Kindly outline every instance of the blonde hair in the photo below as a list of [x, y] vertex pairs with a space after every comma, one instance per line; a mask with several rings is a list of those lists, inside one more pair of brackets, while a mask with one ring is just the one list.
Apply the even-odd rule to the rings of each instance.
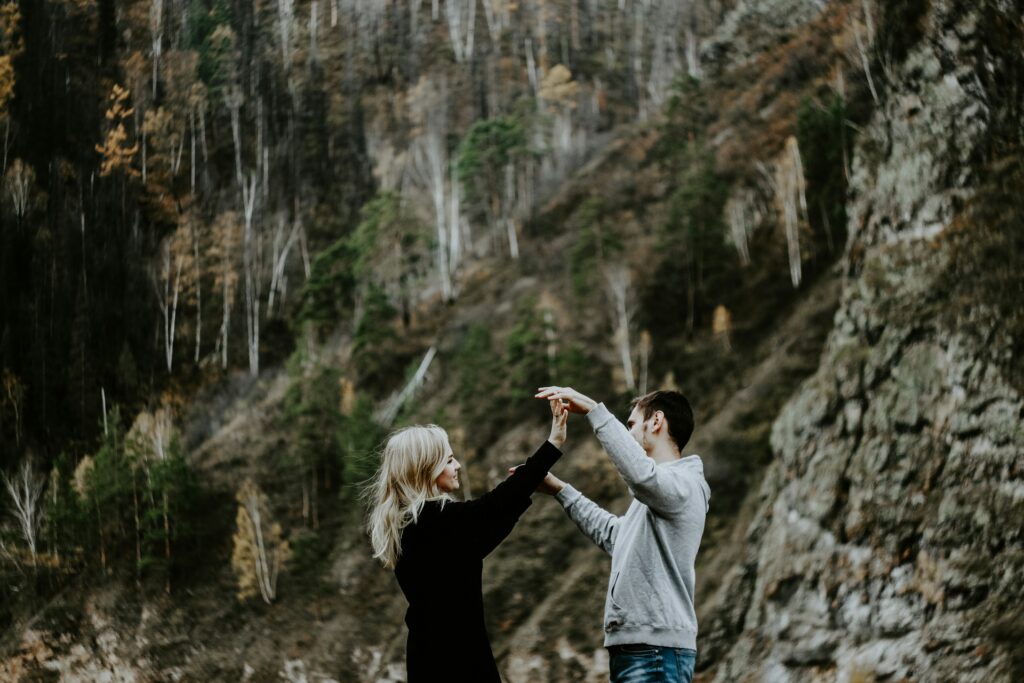
[[375, 557], [388, 569], [394, 569], [401, 552], [401, 535], [406, 525], [416, 522], [427, 500], [450, 498], [437, 487], [437, 479], [443, 473], [450, 451], [448, 435], [441, 427], [434, 425], [406, 427], [391, 434], [384, 447], [380, 466], [367, 491], [372, 502], [368, 522], [368, 526]]

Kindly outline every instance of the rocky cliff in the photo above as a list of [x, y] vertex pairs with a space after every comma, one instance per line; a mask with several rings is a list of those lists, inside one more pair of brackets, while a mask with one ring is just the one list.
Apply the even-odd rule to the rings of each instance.
[[[1019, 238], [1007, 237], [1020, 222], [1019, 203], [995, 188], [1020, 181], [1020, 119], [1008, 130], [1005, 121], [1020, 115], [1020, 55], [1006, 37], [1020, 34], [1020, 7], [1007, 3], [936, 2], [921, 3], [904, 59], [886, 68], [884, 100], [858, 138], [851, 179], [849, 237], [844, 255], [842, 300], [818, 370], [789, 401], [772, 428], [773, 461], [759, 494], [758, 510], [745, 539], [746, 553], [725, 583], [718, 613], [708, 615], [704, 633], [718, 645], [732, 629], [740, 635], [724, 649], [714, 680], [826, 681], [907, 680], [991, 681], [1021, 678], [1024, 491], [1020, 458], [1024, 445], [1017, 308], [1021, 292]], [[998, 246], [982, 264], [963, 270], [963, 239], [990, 240], [994, 232]], [[988, 268], [1001, 274], [1003, 291], [990, 288], [984, 301], [970, 296]], [[978, 207], [992, 203], [1010, 204], [1016, 217], [1003, 224]]]

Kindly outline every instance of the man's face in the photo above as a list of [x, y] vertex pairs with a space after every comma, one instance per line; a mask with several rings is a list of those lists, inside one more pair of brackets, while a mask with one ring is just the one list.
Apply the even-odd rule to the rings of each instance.
[[634, 408], [631, 413], [626, 423], [630, 434], [647, 453], [649, 456], [652, 446], [650, 430], [651, 423], [654, 419], [654, 414], [650, 419], [645, 421], [642, 413], [639, 408]]
[[438, 489], [446, 494], [457, 490], [460, 486], [459, 475], [460, 465], [451, 452], [449, 452], [444, 470], [439, 476], [436, 481]]

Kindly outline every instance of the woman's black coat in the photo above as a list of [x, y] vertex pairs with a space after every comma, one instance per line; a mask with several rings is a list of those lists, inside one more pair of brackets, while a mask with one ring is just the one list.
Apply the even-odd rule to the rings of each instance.
[[468, 502], [427, 502], [416, 522], [405, 528], [402, 538], [401, 552], [395, 571], [399, 583], [409, 603], [406, 620], [409, 631], [407, 646], [408, 683], [442, 681], [483, 683], [500, 680], [485, 627], [482, 596], [482, 561], [511, 531], [522, 514], [531, 504], [530, 496], [562, 452], [549, 442], [545, 442], [527, 462], [487, 494]]

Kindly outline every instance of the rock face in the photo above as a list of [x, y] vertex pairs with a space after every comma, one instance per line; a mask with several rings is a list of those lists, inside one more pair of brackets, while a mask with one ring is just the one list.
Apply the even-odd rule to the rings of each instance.
[[924, 4], [923, 36], [886, 75], [887, 94], [859, 139], [853, 164], [844, 293], [819, 370], [787, 405], [773, 426], [772, 443], [776, 457], [762, 486], [760, 508], [749, 530], [747, 560], [732, 570], [723, 604], [734, 606], [707, 623], [709, 638], [721, 639], [724, 632], [740, 633], [714, 670], [718, 681], [1020, 680], [1020, 603], [1024, 593], [1024, 466], [1023, 398], [997, 360], [1011, 351], [978, 343], [989, 335], [949, 322], [947, 232], [977, 182], [972, 166], [1003, 94], [986, 90], [977, 74], [999, 62], [987, 59], [985, 13], [1006, 12], [1020, 20], [1020, 9], [938, 1]]

